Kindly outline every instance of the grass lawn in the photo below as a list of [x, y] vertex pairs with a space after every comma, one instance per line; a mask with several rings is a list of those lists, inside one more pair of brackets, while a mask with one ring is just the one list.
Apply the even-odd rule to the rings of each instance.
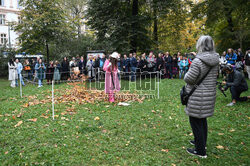
[[[249, 127], [250, 115], [249, 102], [240, 103], [230, 108], [225, 106], [230, 100], [230, 94], [228, 90], [226, 93], [228, 97], [226, 98], [218, 91], [214, 117], [208, 118], [208, 140], [207, 149], [208, 159], [201, 159], [187, 154], [185, 150], [188, 147], [193, 147], [187, 142], [193, 138], [188, 119], [184, 112], [184, 107], [180, 104], [179, 95], [180, 88], [184, 85], [184, 80], [163, 80], [160, 84], [160, 99], [146, 99], [143, 103], [135, 102], [130, 106], [126, 107], [118, 106], [103, 102], [92, 104], [69, 104], [65, 103], [55, 104], [56, 116], [54, 122], [51, 117], [51, 103], [37, 104], [26, 107], [25, 105], [28, 101], [28, 96], [35, 96], [41, 100], [47, 100], [51, 86], [45, 85], [39, 89], [33, 85], [28, 85], [22, 88], [24, 97], [20, 99], [19, 88], [10, 88], [8, 80], [0, 79], [0, 165], [71, 165], [174, 165], [250, 165], [250, 153], [249, 149], [250, 141], [250, 132]], [[74, 107], [77, 114], [64, 114], [65, 110]], [[55, 85], [55, 89], [66, 89], [70, 86], [66, 84]], [[244, 93], [244, 95], [250, 95], [250, 91]], [[250, 88], [250, 80], [248, 84]], [[99, 120], [95, 118], [99, 116]]]

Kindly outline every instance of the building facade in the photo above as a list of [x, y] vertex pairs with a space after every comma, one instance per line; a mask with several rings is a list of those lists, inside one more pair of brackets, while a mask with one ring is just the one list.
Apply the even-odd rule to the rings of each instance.
[[11, 25], [14, 24], [18, 23], [22, 20], [21, 19], [19, 15], [21, 8], [21, 7], [19, 4], [19, 0], [0, 0], [0, 47], [2, 47], [6, 45], [7, 47], [16, 48], [17, 48], [18, 44], [18, 39], [17, 41], [18, 34], [13, 29]]

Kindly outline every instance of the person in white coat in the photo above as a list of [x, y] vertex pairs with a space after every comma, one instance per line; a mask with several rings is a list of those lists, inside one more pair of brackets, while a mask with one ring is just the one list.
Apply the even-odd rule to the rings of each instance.
[[89, 60], [88, 60], [86, 65], [87, 67], [88, 72], [88, 76], [90, 80], [94, 78], [95, 76], [94, 60], [94, 58], [91, 54], [89, 57]]
[[9, 77], [9, 81], [11, 81], [11, 82], [10, 86], [14, 88], [15, 86], [15, 80], [18, 79], [17, 72], [17, 66], [15, 62], [14, 63], [13, 59], [10, 59], [8, 63], [8, 67]]

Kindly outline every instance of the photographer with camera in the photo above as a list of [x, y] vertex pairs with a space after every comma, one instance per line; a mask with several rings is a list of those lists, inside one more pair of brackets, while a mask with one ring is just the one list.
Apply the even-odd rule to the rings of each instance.
[[231, 106], [235, 105], [237, 101], [248, 101], [246, 100], [250, 99], [250, 96], [246, 97], [240, 97], [240, 94], [243, 92], [248, 90], [248, 85], [244, 77], [240, 71], [236, 70], [234, 70], [232, 66], [229, 64], [227, 65], [225, 65], [223, 69], [223, 72], [226, 72], [228, 76], [227, 75], [227, 80], [222, 82], [223, 83], [221, 84], [226, 86], [222, 89], [225, 91], [229, 88], [232, 96], [232, 102], [228, 104], [227, 105], [227, 106]]

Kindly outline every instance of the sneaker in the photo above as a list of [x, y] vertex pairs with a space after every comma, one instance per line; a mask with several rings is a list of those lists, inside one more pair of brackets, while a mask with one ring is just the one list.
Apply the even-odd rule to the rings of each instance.
[[226, 106], [230, 107], [235, 105], [236, 104], [232, 102], [226, 105]]
[[202, 155], [197, 153], [197, 151], [193, 149], [187, 148], [186, 150], [189, 154], [197, 156], [201, 158], [207, 158], [207, 155]]
[[192, 145], [195, 145], [195, 142], [192, 140], [191, 140], [188, 142]]
[[[195, 146], [195, 144], [194, 140], [190, 140], [189, 143], [194, 146]], [[207, 149], [207, 147], [204, 148]]]

